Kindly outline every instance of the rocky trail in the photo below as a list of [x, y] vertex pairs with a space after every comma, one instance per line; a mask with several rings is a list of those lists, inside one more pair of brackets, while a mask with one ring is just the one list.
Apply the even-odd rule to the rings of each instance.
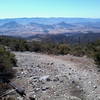
[[[18, 67], [14, 68], [17, 70], [16, 77], [17, 78], [13, 80], [17, 85], [22, 87], [24, 88], [28, 98], [29, 96], [36, 98], [36, 100], [100, 100], [100, 74], [98, 70], [95, 66], [92, 61], [85, 57], [80, 57], [64, 56], [51, 56], [43, 54], [36, 53], [32, 52], [33, 53], [27, 52], [14, 52], [18, 61]], [[17, 95], [17, 97], [16, 95], [17, 100], [23, 100], [23, 98]]]

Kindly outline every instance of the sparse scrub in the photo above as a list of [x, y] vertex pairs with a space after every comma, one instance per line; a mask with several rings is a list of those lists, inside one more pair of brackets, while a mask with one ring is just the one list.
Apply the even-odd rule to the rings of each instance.
[[73, 44], [75, 45], [64, 43], [55, 43], [51, 42], [53, 43], [50, 42], [46, 43], [48, 42], [36, 41], [30, 41], [30, 42], [24, 39], [19, 38], [7, 37], [2, 37], [1, 35], [0, 40], [0, 44], [1, 44], [8, 47], [9, 48], [13, 51], [27, 51], [36, 52], [40, 52], [48, 54], [54, 54], [58, 55], [60, 54], [64, 55], [67, 54], [71, 54], [77, 56], [82, 56], [87, 55], [89, 57], [95, 58], [94, 59], [98, 65], [99, 63], [100, 65], [99, 61], [99, 59], [98, 55], [99, 57], [100, 47], [100, 40], [96, 41], [92, 43], [84, 44], [75, 44], [77, 45]]

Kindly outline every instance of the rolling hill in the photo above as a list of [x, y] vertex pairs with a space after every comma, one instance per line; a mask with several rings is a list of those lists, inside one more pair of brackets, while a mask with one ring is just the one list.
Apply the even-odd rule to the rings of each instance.
[[4, 35], [18, 37], [22, 37], [27, 38], [33, 40], [43, 40], [60, 42], [58, 41], [62, 42], [65, 41], [73, 43], [73, 42], [77, 42], [81, 40], [83, 42], [92, 41], [98, 39], [100, 39], [100, 19], [84, 18], [14, 18], [12, 19], [0, 19], [0, 35]]

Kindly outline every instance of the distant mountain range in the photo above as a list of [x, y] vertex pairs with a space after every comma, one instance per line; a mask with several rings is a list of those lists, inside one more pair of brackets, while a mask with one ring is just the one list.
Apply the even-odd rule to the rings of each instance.
[[100, 31], [100, 19], [96, 19], [82, 18], [17, 18], [13, 19], [0, 19], [0, 34], [3, 35], [19, 36], [26, 37], [38, 34], [55, 34], [72, 33], [77, 33], [75, 32], [79, 33], [81, 32], [83, 33], [94, 32], [99, 33]]
[[87, 39], [86, 35], [86, 33], [88, 37], [89, 35], [89, 33], [92, 37], [91, 36], [92, 40], [94, 35], [95, 38], [99, 38], [100, 37], [99, 33], [100, 35], [100, 19], [84, 18], [14, 18], [10, 19], [0, 19], [0, 35], [6, 35], [10, 36], [23, 37], [31, 39], [32, 37], [35, 40], [43, 40], [45, 36], [45, 38], [46, 40], [48, 36], [49, 38], [50, 39], [56, 41], [56, 39], [59, 40], [61, 40], [62, 36], [63, 38], [64, 36], [63, 41], [67, 39], [67, 41], [69, 37], [74, 37], [74, 39], [78, 36], [82, 37], [84, 35]]

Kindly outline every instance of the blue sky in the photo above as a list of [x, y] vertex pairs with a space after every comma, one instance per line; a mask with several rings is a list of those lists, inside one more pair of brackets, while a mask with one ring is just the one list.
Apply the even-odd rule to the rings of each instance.
[[0, 0], [0, 18], [8, 18], [25, 17], [73, 17], [90, 18], [100, 18], [100, 0]]

